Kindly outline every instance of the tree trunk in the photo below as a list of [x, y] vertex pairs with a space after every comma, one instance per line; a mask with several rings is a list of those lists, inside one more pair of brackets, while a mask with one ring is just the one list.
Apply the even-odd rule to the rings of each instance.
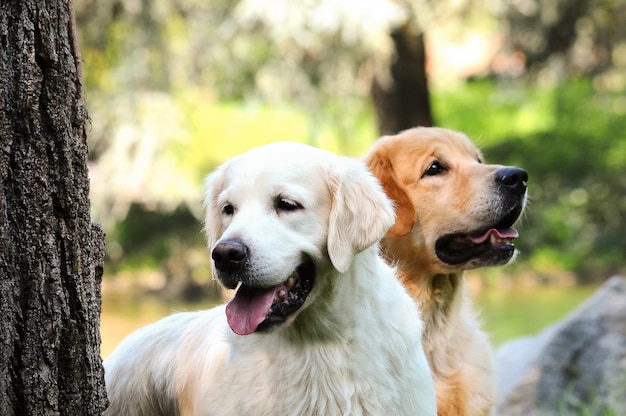
[[106, 398], [100, 354], [99, 322], [101, 309], [100, 280], [102, 276], [104, 236], [100, 227], [90, 222], [89, 190], [85, 125], [86, 118], [80, 74], [80, 63], [70, 0], [1, 0], [0, 9], [0, 256], [0, 415], [101, 415], [106, 405]]
[[418, 30], [414, 22], [410, 21], [393, 31], [391, 35], [395, 51], [394, 61], [391, 65], [390, 72], [384, 82], [375, 77], [372, 84], [371, 93], [376, 110], [380, 135], [394, 134], [402, 130], [418, 126], [433, 126], [426, 69], [426, 56], [423, 31]]

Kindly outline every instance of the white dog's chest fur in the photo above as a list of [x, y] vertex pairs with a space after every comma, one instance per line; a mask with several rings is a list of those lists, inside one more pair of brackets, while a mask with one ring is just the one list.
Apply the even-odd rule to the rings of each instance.
[[[287, 346], [276, 351], [270, 351], [271, 345], [260, 341], [252, 351], [239, 352], [236, 346], [220, 371], [205, 402], [198, 406], [193, 413], [211, 415], [271, 415], [275, 414], [302, 415], [382, 415], [391, 409], [398, 408], [402, 413], [407, 395], [412, 395], [411, 380], [399, 358], [394, 362], [386, 362], [378, 358], [377, 354], [386, 355], [384, 351], [372, 351], [368, 354], [346, 345], [335, 344], [304, 346], [298, 349]], [[398, 374], [402, 378], [404, 373], [404, 391], [398, 390]], [[238, 388], [238, 380], [247, 380], [246, 385]], [[220, 409], [214, 413], [209, 409]]]
[[[353, 304], [340, 311], [349, 314], [341, 317], [345, 339], [308, 341], [299, 345], [289, 340], [285, 334], [256, 334], [244, 337], [235, 336], [223, 322], [217, 329], [225, 341], [222, 362], [213, 366], [199, 365], [196, 359], [188, 358], [189, 366], [182, 371], [191, 384], [182, 389], [190, 393], [190, 397], [204, 397], [204, 401], [186, 404], [195, 409], [189, 414], [218, 416], [237, 415], [383, 415], [393, 409], [400, 415], [420, 414], [420, 403], [429, 403], [429, 398], [415, 396], [416, 387], [427, 382], [426, 362], [415, 358], [421, 355], [420, 339], [421, 323], [415, 320], [414, 305], [405, 301], [403, 290], [392, 282], [374, 282], [367, 283], [379, 287], [381, 296], [359, 298], [359, 286], [350, 287], [351, 296], [342, 293], [337, 298], [337, 303], [348, 302]], [[406, 338], [407, 327], [414, 327], [414, 337]], [[202, 374], [194, 369], [210, 368], [209, 374]], [[194, 392], [190, 387], [195, 385], [198, 391]], [[363, 293], [372, 293], [370, 287]], [[363, 302], [356, 309], [354, 304]]]

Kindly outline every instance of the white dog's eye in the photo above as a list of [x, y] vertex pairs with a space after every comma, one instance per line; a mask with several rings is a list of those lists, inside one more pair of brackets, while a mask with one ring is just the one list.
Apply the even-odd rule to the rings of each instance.
[[295, 200], [281, 196], [279, 196], [274, 199], [274, 208], [278, 211], [293, 211], [303, 209], [303, 206]]
[[446, 171], [446, 168], [438, 161], [433, 161], [426, 170], [422, 176], [422, 177], [427, 176], [435, 176], [442, 173]]
[[235, 210], [233, 205], [229, 203], [227, 203], [223, 205], [222, 209], [222, 213], [225, 215], [230, 216], [234, 214], [234, 210]]

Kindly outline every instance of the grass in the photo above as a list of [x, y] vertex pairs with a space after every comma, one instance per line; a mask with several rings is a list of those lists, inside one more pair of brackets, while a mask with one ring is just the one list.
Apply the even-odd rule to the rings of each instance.
[[489, 288], [478, 293], [475, 297], [478, 308], [482, 310], [481, 316], [484, 323], [483, 327], [490, 335], [492, 342], [496, 347], [507, 341], [520, 336], [537, 334], [551, 324], [561, 319], [593, 293], [596, 288], [592, 286], [582, 286], [560, 287], [548, 286], [544, 287], [503, 289], [498, 287]]

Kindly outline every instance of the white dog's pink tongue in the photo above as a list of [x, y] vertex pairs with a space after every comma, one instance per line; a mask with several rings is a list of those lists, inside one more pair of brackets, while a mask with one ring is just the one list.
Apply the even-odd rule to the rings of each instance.
[[264, 321], [271, 306], [273, 301], [276, 288], [272, 288], [265, 290], [247, 290], [240, 286], [233, 299], [226, 305], [226, 313], [228, 324], [235, 333], [239, 335], [247, 335], [255, 332], [259, 324]]
[[499, 239], [516, 239], [519, 235], [518, 231], [514, 228], [509, 228], [505, 230], [499, 230], [494, 228], [487, 231], [484, 235], [477, 237], [468, 237], [472, 242], [476, 244], [480, 244], [484, 242], [493, 234]]

